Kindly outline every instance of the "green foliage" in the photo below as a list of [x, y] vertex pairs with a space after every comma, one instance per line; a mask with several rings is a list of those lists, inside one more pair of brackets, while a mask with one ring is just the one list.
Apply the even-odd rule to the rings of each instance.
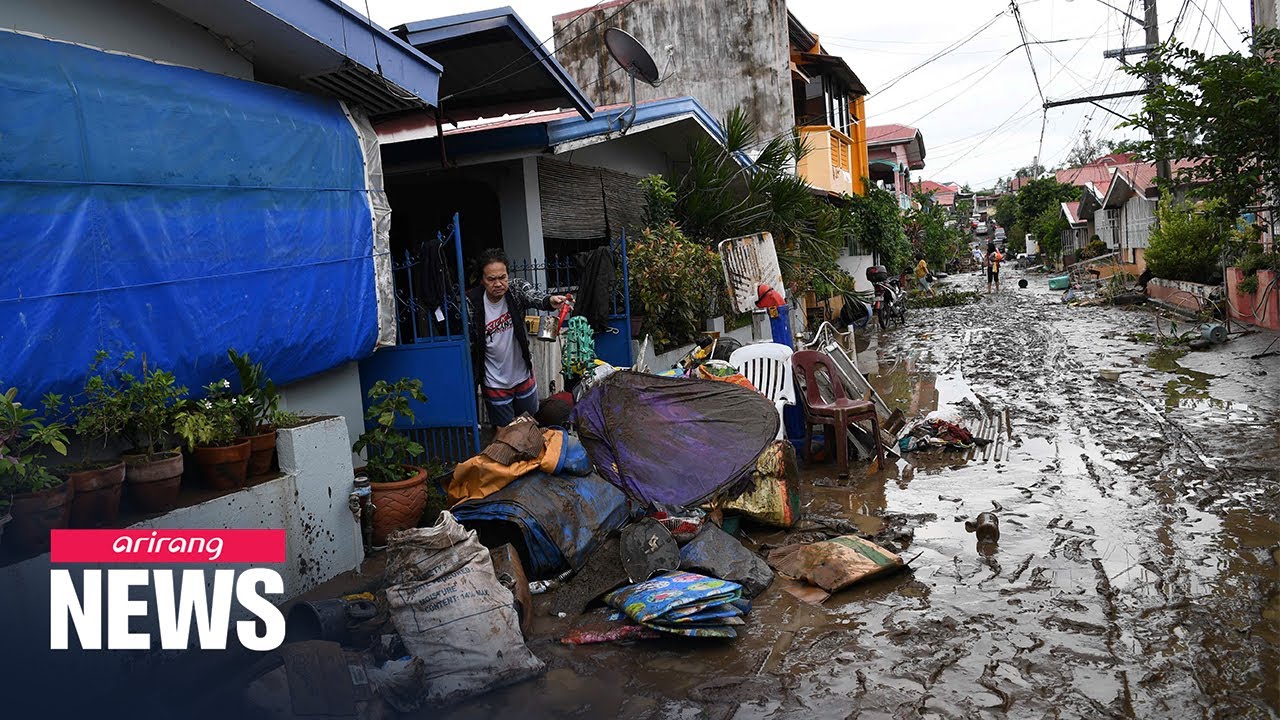
[[267, 423], [277, 428], [291, 428], [300, 425], [302, 421], [301, 416], [293, 412], [278, 410], [272, 411], [272, 413]]
[[414, 462], [424, 451], [423, 445], [412, 441], [406, 434], [395, 429], [395, 424], [400, 417], [411, 422], [415, 420], [410, 401], [427, 402], [422, 389], [422, 380], [402, 378], [392, 383], [382, 380], [377, 381], [368, 393], [369, 405], [365, 414], [366, 425], [370, 426], [352, 446], [353, 453], [366, 452], [366, 472], [372, 483], [396, 482], [411, 477], [413, 473], [404, 467]]
[[71, 410], [76, 435], [83, 443], [84, 462], [87, 462], [92, 448], [97, 447], [105, 450], [111, 440], [123, 434], [130, 418], [130, 401], [127, 385], [122, 376], [123, 365], [134, 358], [133, 353], [125, 353], [112, 367], [106, 367], [110, 360], [110, 353], [99, 349], [90, 365], [82, 395], [72, 403]]
[[1219, 259], [1226, 247], [1230, 226], [1221, 218], [1221, 201], [1211, 201], [1198, 206], [1184, 202], [1177, 202], [1166, 192], [1160, 200], [1157, 210], [1157, 223], [1152, 229], [1145, 258], [1153, 274], [1158, 278], [1204, 283], [1216, 283], [1220, 281]]
[[1190, 192], [1201, 199], [1222, 198], [1211, 207], [1224, 218], [1235, 219], [1245, 207], [1267, 197], [1280, 198], [1280, 67], [1280, 30], [1259, 27], [1252, 38], [1251, 53], [1231, 52], [1210, 57], [1174, 39], [1161, 45], [1147, 60], [1125, 68], [1127, 73], [1144, 79], [1159, 72], [1165, 79], [1144, 96], [1144, 113], [1123, 125], [1147, 130], [1152, 139], [1136, 141], [1125, 146], [1143, 159], [1194, 160], [1174, 173], [1179, 185], [1192, 185]]
[[919, 207], [914, 207], [905, 212], [902, 221], [903, 232], [910, 242], [913, 256], [924, 256], [931, 267], [942, 269], [949, 260], [966, 253], [965, 247], [967, 234], [946, 226], [946, 215], [942, 208], [931, 201], [924, 194], [917, 194], [915, 198]]
[[205, 386], [206, 395], [203, 399], [185, 401], [173, 417], [173, 430], [187, 448], [225, 446], [234, 444], [245, 421], [253, 415], [252, 403], [244, 402], [242, 397], [230, 393], [231, 383], [224, 379]]
[[1257, 274], [1252, 274], [1244, 277], [1238, 285], [1239, 291], [1246, 294], [1253, 294], [1258, 291], [1259, 281]]
[[[689, 238], [710, 247], [723, 239], [768, 231], [774, 239], [784, 279], [789, 288], [804, 287], [814, 268], [833, 268], [838, 249], [849, 242], [850, 231], [845, 213], [816, 197], [804, 180], [793, 172], [795, 162], [809, 151], [797, 132], [760, 143], [756, 126], [741, 108], [736, 108], [724, 119], [727, 140], [724, 144], [702, 139], [691, 145], [689, 169], [674, 179], [672, 217]], [[668, 195], [653, 187], [645, 215], [662, 220]]]
[[1087, 260], [1107, 254], [1111, 251], [1103, 240], [1095, 234], [1083, 248], [1078, 253], [1078, 260]]
[[1042, 256], [1048, 258], [1056, 258], [1060, 255], [1062, 246], [1062, 232], [1068, 229], [1069, 225], [1058, 206], [1045, 210], [1031, 222], [1031, 232], [1035, 237], [1039, 246], [1039, 251]]
[[656, 350], [663, 351], [691, 342], [701, 334], [701, 319], [718, 315], [727, 295], [719, 255], [710, 249], [689, 239], [674, 222], [669, 222], [661, 227], [643, 229], [641, 237], [629, 244], [630, 291], [632, 296], [632, 311], [646, 318], [641, 331], [653, 335]]
[[1280, 267], [1280, 253], [1275, 252], [1265, 253], [1257, 249], [1246, 254], [1236, 262], [1235, 266], [1247, 275], [1255, 275], [1258, 270], [1274, 270]]
[[995, 206], [994, 214], [997, 224], [1002, 227], [1009, 228], [1013, 227], [1018, 218], [1018, 204], [1015, 196], [1011, 194], [1005, 194], [1000, 197]]
[[848, 214], [851, 236], [860, 241], [862, 245], [876, 254], [889, 273], [897, 274], [914, 266], [910, 243], [904, 231], [902, 213], [897, 200], [892, 192], [875, 186], [868, 181], [863, 181], [867, 189], [866, 195], [849, 197], [847, 206], [843, 211]]
[[10, 495], [38, 491], [56, 487], [64, 481], [52, 474], [42, 463], [50, 451], [66, 456], [67, 452], [66, 426], [59, 421], [48, 422], [45, 417], [55, 415], [62, 397], [52, 394], [47, 394], [43, 400], [45, 412], [43, 417], [37, 410], [23, 407], [16, 399], [18, 388], [11, 388], [0, 397], [0, 497], [8, 501]]
[[644, 214], [643, 218], [645, 227], [658, 227], [674, 221], [675, 215], [676, 193], [670, 187], [669, 183], [660, 175], [650, 175], [639, 181], [645, 199]]
[[148, 458], [161, 449], [160, 445], [165, 441], [175, 407], [187, 395], [187, 387], [178, 385], [173, 374], [154, 367], [148, 369], [144, 356], [141, 363], [140, 374], [136, 375], [120, 369], [118, 377], [128, 402], [128, 415], [125, 424], [125, 434], [131, 441], [135, 452], [145, 454]]
[[931, 296], [922, 292], [916, 292], [911, 295], [910, 303], [912, 308], [943, 308], [969, 304], [978, 300], [984, 294], [973, 291], [962, 291], [947, 287], [937, 288], [935, 294]]
[[252, 363], [247, 353], [239, 354], [233, 349], [228, 349], [228, 355], [238, 373], [241, 389], [241, 406], [237, 415], [240, 426], [238, 432], [242, 437], [260, 434], [260, 427], [270, 425], [272, 416], [277, 410], [280, 398], [279, 392], [273, 382], [266, 375], [262, 363]]

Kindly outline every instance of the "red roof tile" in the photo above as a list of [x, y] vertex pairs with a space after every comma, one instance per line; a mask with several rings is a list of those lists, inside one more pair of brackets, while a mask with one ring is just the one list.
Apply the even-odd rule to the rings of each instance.
[[1061, 204], [1068, 217], [1069, 222], [1072, 224], [1078, 224], [1082, 222], [1079, 218], [1079, 202], [1065, 202]]
[[919, 131], [916, 128], [897, 124], [888, 124], [890, 125], [871, 126], [867, 128], [867, 140], [868, 144], [880, 143], [903, 142], [912, 140]]

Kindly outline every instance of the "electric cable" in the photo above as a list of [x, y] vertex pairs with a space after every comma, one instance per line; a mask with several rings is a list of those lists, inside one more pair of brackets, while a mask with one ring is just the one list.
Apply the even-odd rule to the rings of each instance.
[[[1201, 13], [1202, 19], [1208, 21], [1211, 29], [1212, 29], [1229, 49], [1231, 45], [1221, 33], [1218, 29], [1216, 25], [1203, 8], [1197, 0], [1190, 0], [1192, 5]], [[1199, 33], [1199, 28], [1197, 31], [1197, 38]]]
[[927, 59], [887, 82], [883, 88], [867, 96], [868, 99], [882, 93], [886, 92], [903, 79], [947, 55], [962, 47], [994, 24], [1006, 12], [1002, 11], [994, 16], [967, 36], [960, 40], [952, 43]]

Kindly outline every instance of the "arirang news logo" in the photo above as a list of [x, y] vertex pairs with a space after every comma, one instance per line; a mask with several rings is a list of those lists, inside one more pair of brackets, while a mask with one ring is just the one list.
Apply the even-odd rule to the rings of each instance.
[[[50, 569], [50, 648], [56, 650], [146, 650], [227, 649], [232, 631], [241, 646], [254, 651], [270, 651], [283, 644], [286, 620], [269, 597], [284, 594], [284, 580], [276, 569], [263, 567], [229, 568], [224, 566], [283, 565], [286, 555], [285, 530], [53, 530], [51, 536]], [[138, 565], [172, 566], [192, 564], [219, 565], [212, 569], [145, 568]]]

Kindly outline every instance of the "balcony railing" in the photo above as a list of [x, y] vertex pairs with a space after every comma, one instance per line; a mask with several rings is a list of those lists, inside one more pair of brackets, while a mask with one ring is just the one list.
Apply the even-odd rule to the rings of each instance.
[[800, 132], [810, 150], [808, 154], [799, 161], [797, 168], [801, 177], [812, 186], [835, 193], [853, 194], [853, 142], [851, 138], [835, 128], [823, 125], [799, 127]]

